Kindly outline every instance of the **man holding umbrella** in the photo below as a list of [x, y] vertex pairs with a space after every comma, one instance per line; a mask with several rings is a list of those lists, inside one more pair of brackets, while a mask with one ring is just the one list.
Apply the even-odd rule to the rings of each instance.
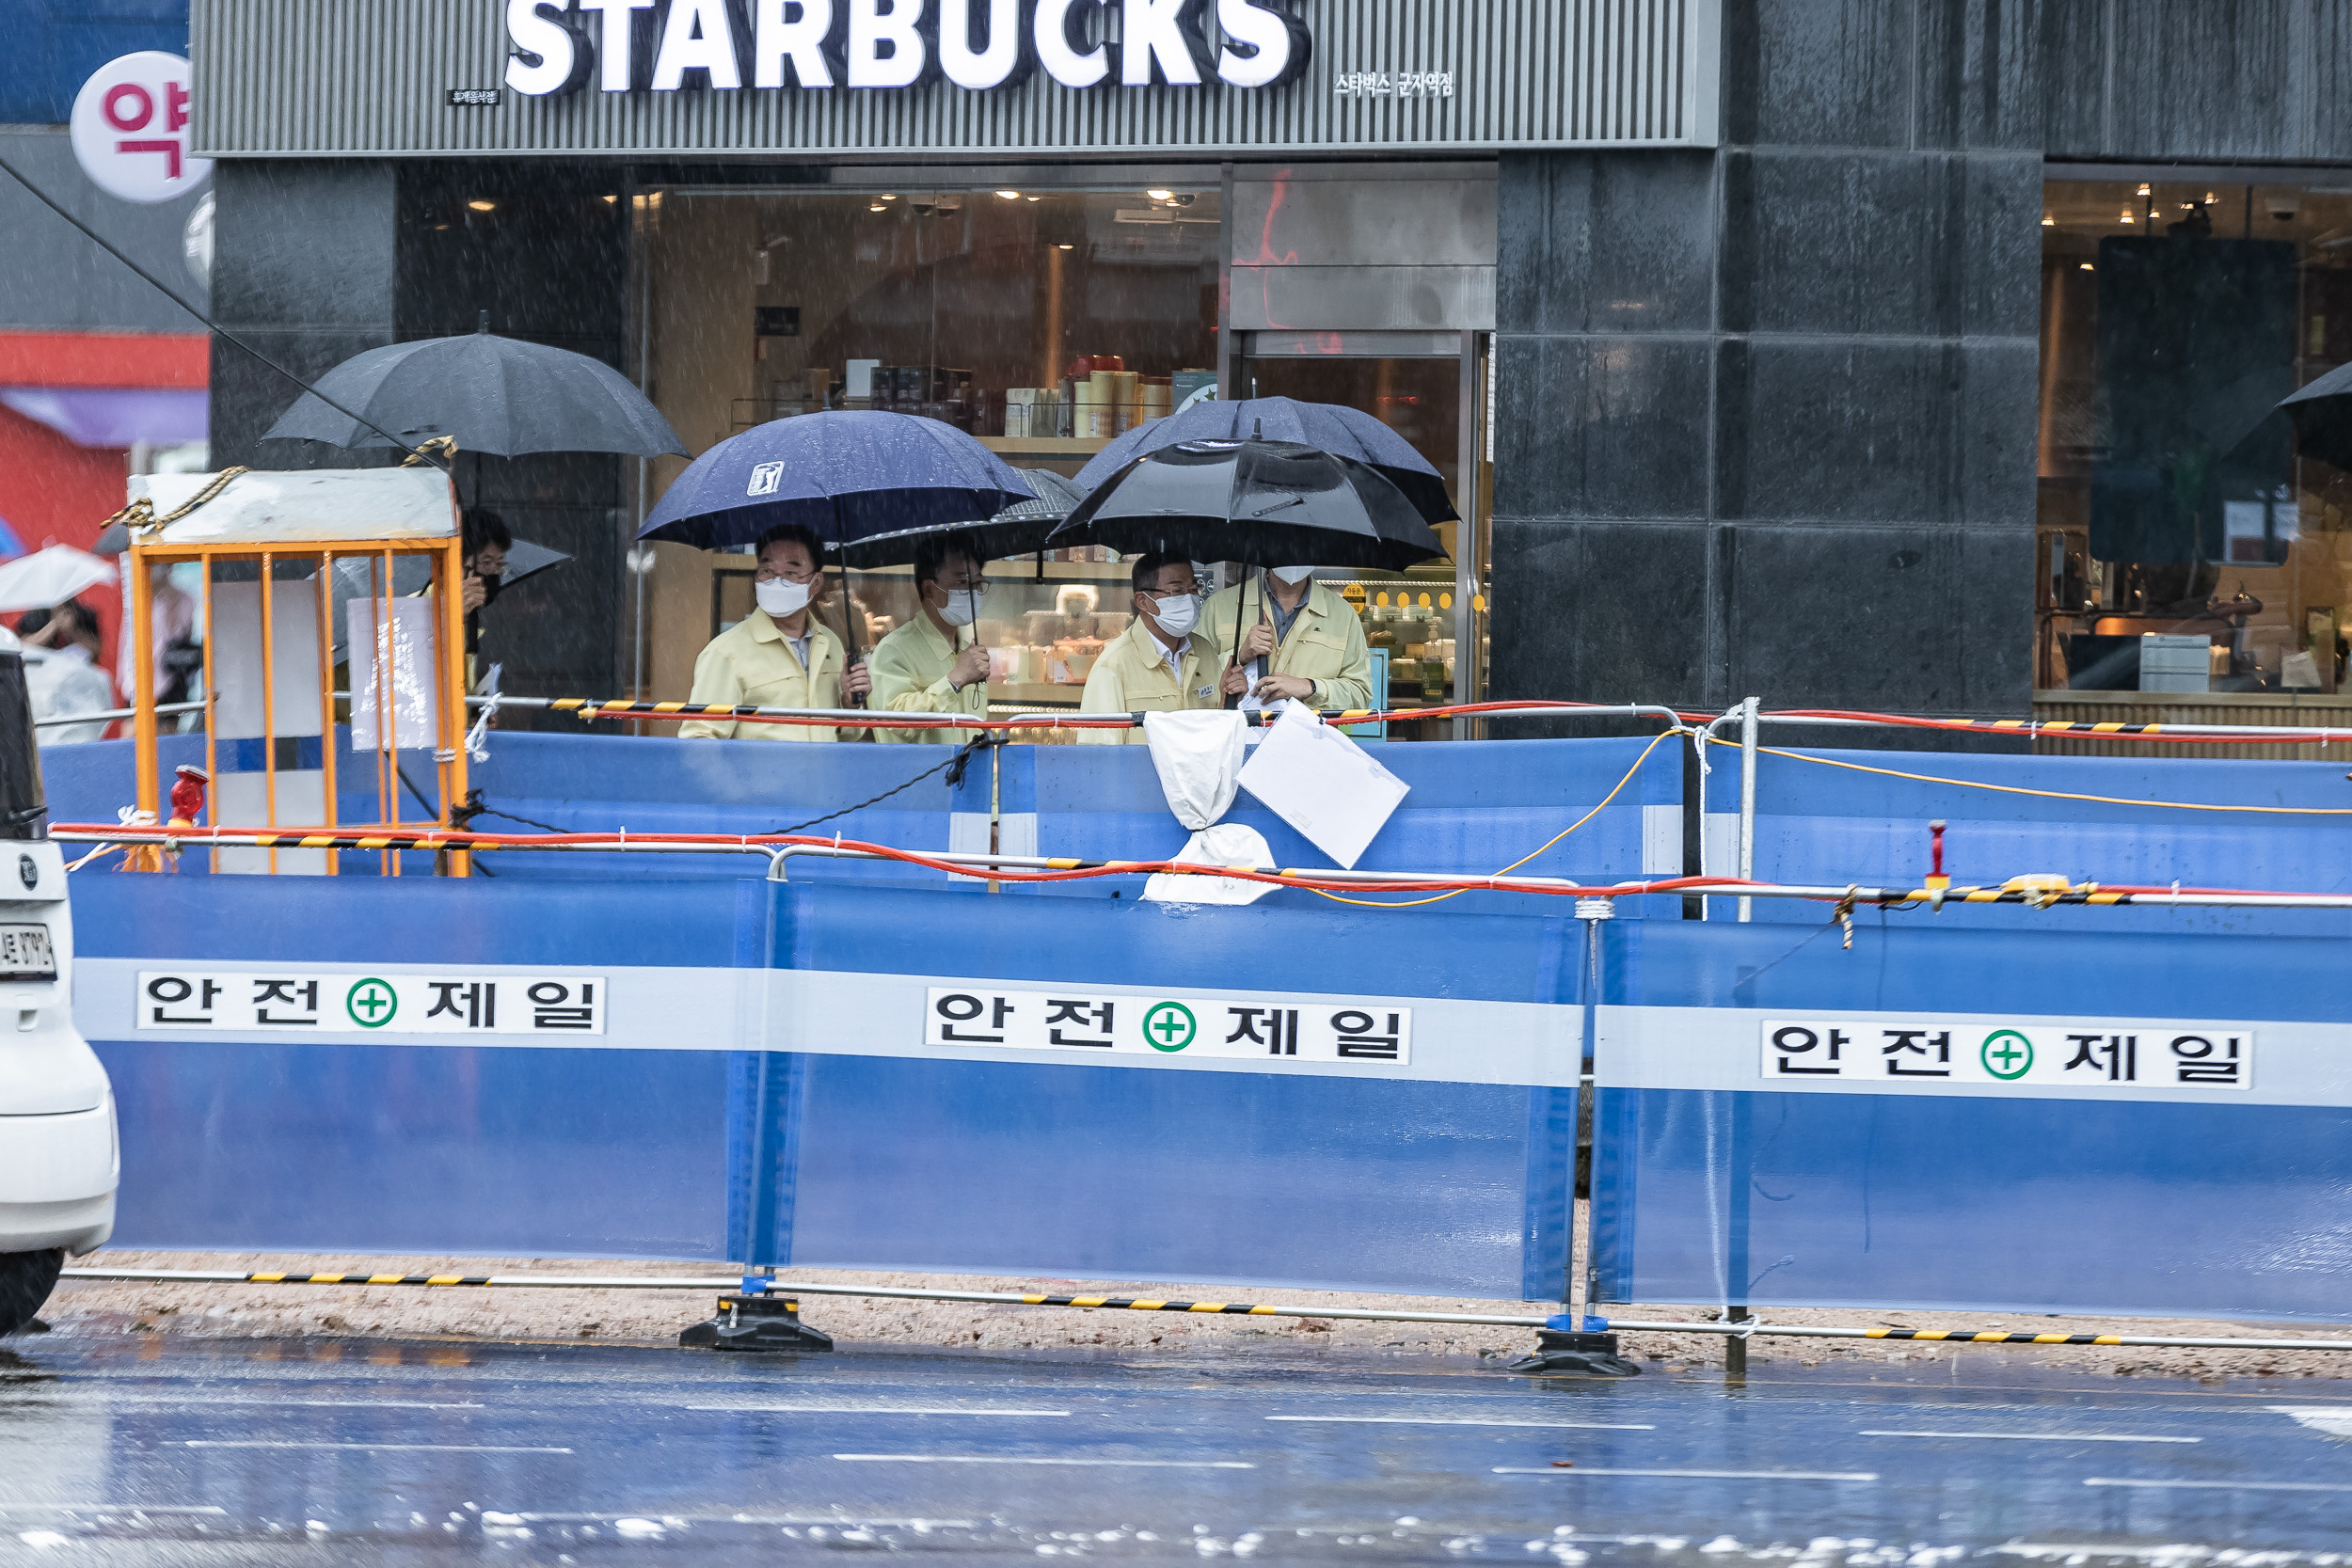
[[[1192, 562], [1179, 556], [1153, 552], [1137, 558], [1133, 570], [1135, 620], [1122, 634], [1103, 650], [1086, 682], [1080, 707], [1083, 713], [1125, 713], [1219, 708], [1217, 652], [1197, 628], [1201, 602], [1200, 583]], [[1080, 744], [1145, 744], [1144, 731], [1136, 728], [1079, 731]]]
[[1311, 580], [1312, 566], [1271, 567], [1211, 597], [1205, 610], [1205, 629], [1213, 644], [1232, 659], [1223, 670], [1219, 689], [1225, 697], [1253, 694], [1263, 705], [1289, 697], [1321, 709], [1367, 709], [1373, 706], [1369, 648], [1357, 615], [1338, 592]]
[[[696, 661], [690, 701], [693, 705], [839, 708], [847, 696], [865, 696], [873, 689], [866, 664], [847, 665], [841, 641], [811, 612], [812, 600], [823, 587], [818, 537], [797, 523], [770, 528], [756, 542], [755, 610], [705, 646]], [[781, 741], [836, 741], [845, 736], [834, 726], [738, 722], [728, 719], [695, 719], [679, 725], [680, 738], [748, 738]]]
[[[990, 660], [975, 633], [968, 643], [961, 641], [976, 622], [985, 590], [984, 564], [974, 546], [963, 536], [952, 533], [923, 541], [917, 547], [912, 568], [921, 613], [882, 639], [872, 651], [872, 706], [888, 711], [986, 716]], [[880, 741], [958, 744], [971, 738], [971, 732], [945, 729], [881, 728], [876, 733]]]

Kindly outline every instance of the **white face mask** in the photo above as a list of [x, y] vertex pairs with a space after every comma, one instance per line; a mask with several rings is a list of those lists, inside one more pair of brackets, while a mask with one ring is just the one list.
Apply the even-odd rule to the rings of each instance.
[[1291, 566], [1279, 566], [1270, 568], [1271, 574], [1287, 586], [1295, 586], [1310, 578], [1316, 568], [1310, 565], [1295, 565]]
[[976, 617], [979, 595], [968, 590], [942, 589], [947, 595], [946, 605], [935, 609], [941, 620], [950, 626], [959, 628], [970, 626]]
[[1197, 624], [1200, 604], [1199, 595], [1152, 596], [1154, 608], [1153, 618], [1160, 628], [1169, 636], [1181, 638], [1190, 633]]
[[755, 581], [755, 594], [758, 608], [772, 618], [781, 620], [796, 614], [810, 602], [811, 585], [798, 583], [780, 578]]

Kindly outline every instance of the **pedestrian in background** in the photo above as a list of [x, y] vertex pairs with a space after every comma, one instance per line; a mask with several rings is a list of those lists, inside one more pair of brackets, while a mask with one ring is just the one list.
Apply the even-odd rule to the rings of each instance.
[[[881, 641], [872, 650], [873, 707], [893, 712], [960, 714], [984, 718], [988, 704], [989, 655], [973, 631], [986, 589], [983, 562], [969, 542], [951, 536], [942, 541], [927, 542], [916, 554], [913, 567], [919, 614]], [[950, 729], [877, 728], [879, 741], [961, 744], [976, 733]]]
[[[697, 657], [689, 702], [693, 705], [840, 708], [847, 696], [869, 694], [873, 683], [865, 662], [847, 667], [841, 639], [816, 618], [812, 606], [826, 586], [819, 567], [820, 543], [812, 531], [797, 525], [781, 525], [761, 535], [755, 546], [755, 610], [742, 620], [708, 642]], [[680, 724], [680, 738], [746, 738], [777, 741], [836, 741], [846, 734], [836, 726], [739, 721], [723, 718], [697, 719]], [[863, 734], [861, 726], [845, 732], [850, 736]]]

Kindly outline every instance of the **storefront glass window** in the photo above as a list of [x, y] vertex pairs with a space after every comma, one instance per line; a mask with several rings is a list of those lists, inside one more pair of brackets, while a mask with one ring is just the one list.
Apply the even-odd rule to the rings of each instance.
[[2043, 235], [2035, 674], [2037, 688], [2231, 694], [2335, 693], [2345, 680], [2344, 626], [2352, 620], [2352, 475], [2299, 454], [2279, 401], [2352, 356], [2352, 191], [2177, 180], [2052, 182], [2046, 187]]

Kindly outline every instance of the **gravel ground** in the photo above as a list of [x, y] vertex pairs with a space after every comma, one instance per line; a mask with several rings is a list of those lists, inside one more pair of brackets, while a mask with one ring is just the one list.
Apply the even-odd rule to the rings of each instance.
[[[189, 1285], [64, 1281], [43, 1313], [55, 1333], [78, 1337], [158, 1334], [248, 1338], [297, 1336], [671, 1344], [683, 1325], [708, 1313], [710, 1297], [689, 1291]], [[802, 1317], [841, 1343], [1170, 1353], [1232, 1351], [1276, 1339], [1289, 1354], [1324, 1349], [1506, 1361], [1533, 1349], [1533, 1330], [1322, 1319], [1263, 1319], [803, 1296]], [[2215, 1380], [2240, 1376], [2341, 1377], [2352, 1372], [2352, 1353], [2004, 1346], [1759, 1338], [1750, 1346], [1750, 1363], [1952, 1365], [1954, 1376], [2012, 1363], [2072, 1370]], [[1558, 1306], [1376, 1294], [1038, 1278], [952, 1276], [858, 1271], [790, 1270], [802, 1281], [915, 1287], [1535, 1315]], [[233, 1271], [506, 1274], [720, 1278], [722, 1266], [522, 1258], [475, 1259], [107, 1252], [78, 1260], [79, 1266]], [[2049, 1317], [2025, 1314], [1781, 1309], [1771, 1314], [1779, 1323], [2009, 1331], [2277, 1338], [2339, 1338], [2328, 1325]], [[1663, 1371], [1723, 1365], [1724, 1345], [1715, 1335], [1626, 1334], [1624, 1353]], [[1713, 1308], [1663, 1305], [1611, 1309], [1613, 1318], [1693, 1321], [1714, 1317]]]

